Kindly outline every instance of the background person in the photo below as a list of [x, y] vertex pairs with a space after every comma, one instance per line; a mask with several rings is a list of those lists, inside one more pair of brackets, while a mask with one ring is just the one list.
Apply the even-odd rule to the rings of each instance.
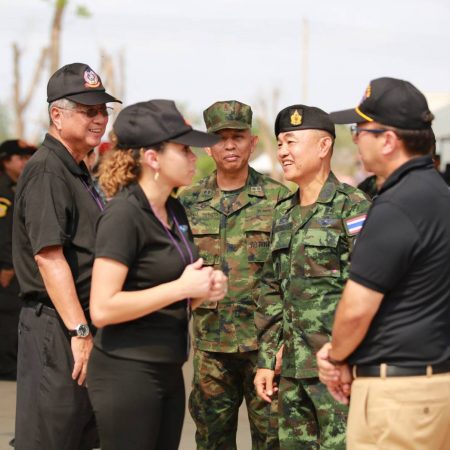
[[275, 391], [274, 372], [277, 352], [283, 343], [284, 347], [278, 395], [280, 448], [285, 450], [310, 449], [344, 450], [345, 443], [346, 408], [331, 399], [318, 378], [315, 353], [329, 338], [335, 309], [348, 274], [350, 255], [370, 204], [362, 192], [348, 185], [340, 183], [331, 170], [331, 160], [335, 135], [334, 125], [328, 115], [319, 108], [302, 105], [291, 105], [278, 113], [275, 123], [275, 132], [278, 142], [278, 159], [283, 169], [286, 180], [296, 183], [299, 187], [298, 191], [276, 204], [269, 254], [261, 276], [259, 301], [255, 318], [260, 334], [260, 344], [257, 373], [254, 382], [258, 395], [267, 402], [271, 401]]
[[19, 288], [12, 261], [12, 225], [14, 201], [14, 197], [17, 181], [26, 163], [36, 148], [20, 140], [7, 140], [0, 145], [0, 379], [9, 380], [15, 380], [17, 371], [18, 322], [20, 309], [22, 304], [19, 298]]
[[195, 309], [205, 297], [217, 301], [223, 298], [226, 288], [226, 278], [222, 272], [204, 266], [198, 257], [184, 209], [177, 200], [170, 195], [173, 189], [190, 183], [195, 172], [195, 156], [189, 146], [205, 147], [215, 144], [217, 137], [191, 129], [171, 100], [154, 100], [131, 105], [120, 112], [114, 124], [114, 130], [118, 139], [117, 148], [109, 159], [102, 164], [100, 181], [108, 197], [113, 197], [98, 222], [91, 296], [91, 313], [95, 325], [99, 327], [89, 365], [88, 379], [89, 391], [98, 423], [102, 450], [174, 450], [178, 448], [185, 411], [185, 397], [182, 367], [188, 356], [188, 322], [191, 308]]
[[204, 117], [208, 132], [215, 133], [220, 141], [206, 150], [214, 160], [217, 168], [215, 172], [182, 192], [181, 197], [190, 221], [195, 241], [206, 264], [223, 270], [229, 279], [229, 293], [221, 303], [211, 301], [205, 302], [194, 312], [194, 380], [189, 402], [190, 412], [197, 426], [196, 439], [198, 449], [236, 449], [237, 414], [244, 397], [246, 402], [252, 439], [252, 449], [278, 449], [277, 424], [276, 415], [270, 419], [270, 406], [257, 397], [253, 385], [257, 354], [257, 336], [254, 321], [257, 293], [256, 286], [260, 276], [263, 263], [267, 255], [274, 205], [289, 192], [282, 184], [253, 170], [248, 163], [258, 139], [251, 133], [252, 113], [250, 106], [235, 100], [216, 102], [204, 111]]
[[351, 397], [347, 436], [349, 450], [372, 449], [445, 450], [450, 448], [450, 250], [450, 193], [444, 181], [434, 167], [432, 157], [434, 137], [431, 127], [433, 116], [422, 93], [408, 81], [384, 77], [371, 81], [360, 104], [354, 109], [332, 113], [331, 117], [337, 123], [356, 123], [354, 138], [366, 169], [386, 179], [372, 206], [352, 257], [349, 279], [337, 309], [331, 344], [326, 344], [318, 354], [321, 377], [334, 397], [347, 404], [351, 386]]
[[47, 85], [50, 125], [43, 143], [27, 164], [17, 185], [13, 229], [13, 263], [25, 303], [20, 314], [15, 449], [20, 450], [88, 450], [95, 446], [97, 436], [93, 412], [84, 383], [88, 359], [92, 348], [88, 304], [93, 256], [95, 223], [104, 205], [92, 185], [89, 173], [82, 160], [91, 149], [99, 144], [108, 122], [108, 111], [106, 103], [119, 101], [106, 93], [99, 76], [86, 64], [74, 63], [62, 67], [52, 75]]

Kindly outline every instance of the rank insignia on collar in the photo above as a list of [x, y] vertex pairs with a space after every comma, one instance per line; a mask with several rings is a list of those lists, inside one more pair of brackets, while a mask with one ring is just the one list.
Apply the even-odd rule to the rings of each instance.
[[258, 185], [256, 186], [252, 186], [250, 187], [250, 191], [253, 193], [257, 193], [262, 192], [262, 187]]
[[302, 116], [296, 108], [291, 114], [290, 119], [290, 124], [293, 126], [297, 126], [301, 125], [302, 121]]

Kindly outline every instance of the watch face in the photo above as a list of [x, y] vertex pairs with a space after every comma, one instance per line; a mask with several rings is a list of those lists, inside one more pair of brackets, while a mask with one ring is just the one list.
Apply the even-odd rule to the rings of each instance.
[[77, 328], [77, 335], [80, 337], [87, 337], [89, 334], [89, 329], [88, 325], [84, 324], [80, 324]]

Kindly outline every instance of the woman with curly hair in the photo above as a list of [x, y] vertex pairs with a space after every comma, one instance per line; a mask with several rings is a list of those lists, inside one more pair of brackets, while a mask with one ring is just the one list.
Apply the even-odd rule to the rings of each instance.
[[190, 183], [194, 174], [196, 157], [189, 146], [206, 147], [217, 143], [217, 137], [193, 129], [185, 121], [171, 100], [155, 100], [130, 105], [119, 114], [113, 127], [117, 138], [116, 148], [102, 167], [98, 178], [107, 196], [112, 197], [98, 223], [90, 304], [91, 317], [98, 330], [88, 369], [88, 389], [98, 424], [102, 450], [170, 450], [178, 448], [184, 416], [185, 398], [182, 364], [186, 361], [189, 347], [188, 326], [190, 311], [205, 299], [221, 300], [226, 292], [226, 278], [221, 271], [202, 266], [203, 260], [198, 258], [184, 209], [170, 193], [176, 188]]

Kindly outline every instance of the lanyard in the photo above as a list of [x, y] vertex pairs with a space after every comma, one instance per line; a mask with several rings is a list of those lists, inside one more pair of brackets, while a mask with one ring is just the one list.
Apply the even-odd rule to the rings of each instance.
[[101, 212], [104, 208], [104, 204], [99, 194], [95, 188], [91, 183], [86, 182], [82, 175], [80, 178], [87, 191], [88, 191], [95, 201]]
[[[155, 216], [161, 224], [172, 243], [177, 250], [181, 258], [185, 265], [193, 262], [193, 255], [190, 247], [184, 234], [180, 229], [180, 226], [174, 214], [170, 208], [168, 208], [169, 212], [176, 227], [178, 235], [181, 236], [182, 241], [189, 256], [189, 261], [186, 257], [177, 241], [175, 239], [171, 232], [161, 219], [152, 208], [152, 210]], [[188, 322], [187, 321], [186, 336], [186, 355], [189, 356], [190, 346], [190, 337], [189, 328], [188, 324], [192, 314], [191, 302], [191, 298], [187, 298], [187, 303], [186, 310]]]
[[[176, 249], [185, 265], [192, 264], [194, 261], [192, 252], [190, 247], [184, 234], [180, 229], [180, 226], [174, 214], [169, 207], [169, 212], [175, 225], [177, 230], [178, 230], [178, 234], [181, 238], [183, 242], [185, 248], [189, 256], [189, 261], [186, 257], [177, 241], [175, 239], [171, 232], [161, 219], [152, 208], [153, 212], [155, 216], [161, 224], [166, 233], [170, 239], [173, 245]], [[190, 305], [192, 299], [188, 298], [189, 318], [190, 316]]]

